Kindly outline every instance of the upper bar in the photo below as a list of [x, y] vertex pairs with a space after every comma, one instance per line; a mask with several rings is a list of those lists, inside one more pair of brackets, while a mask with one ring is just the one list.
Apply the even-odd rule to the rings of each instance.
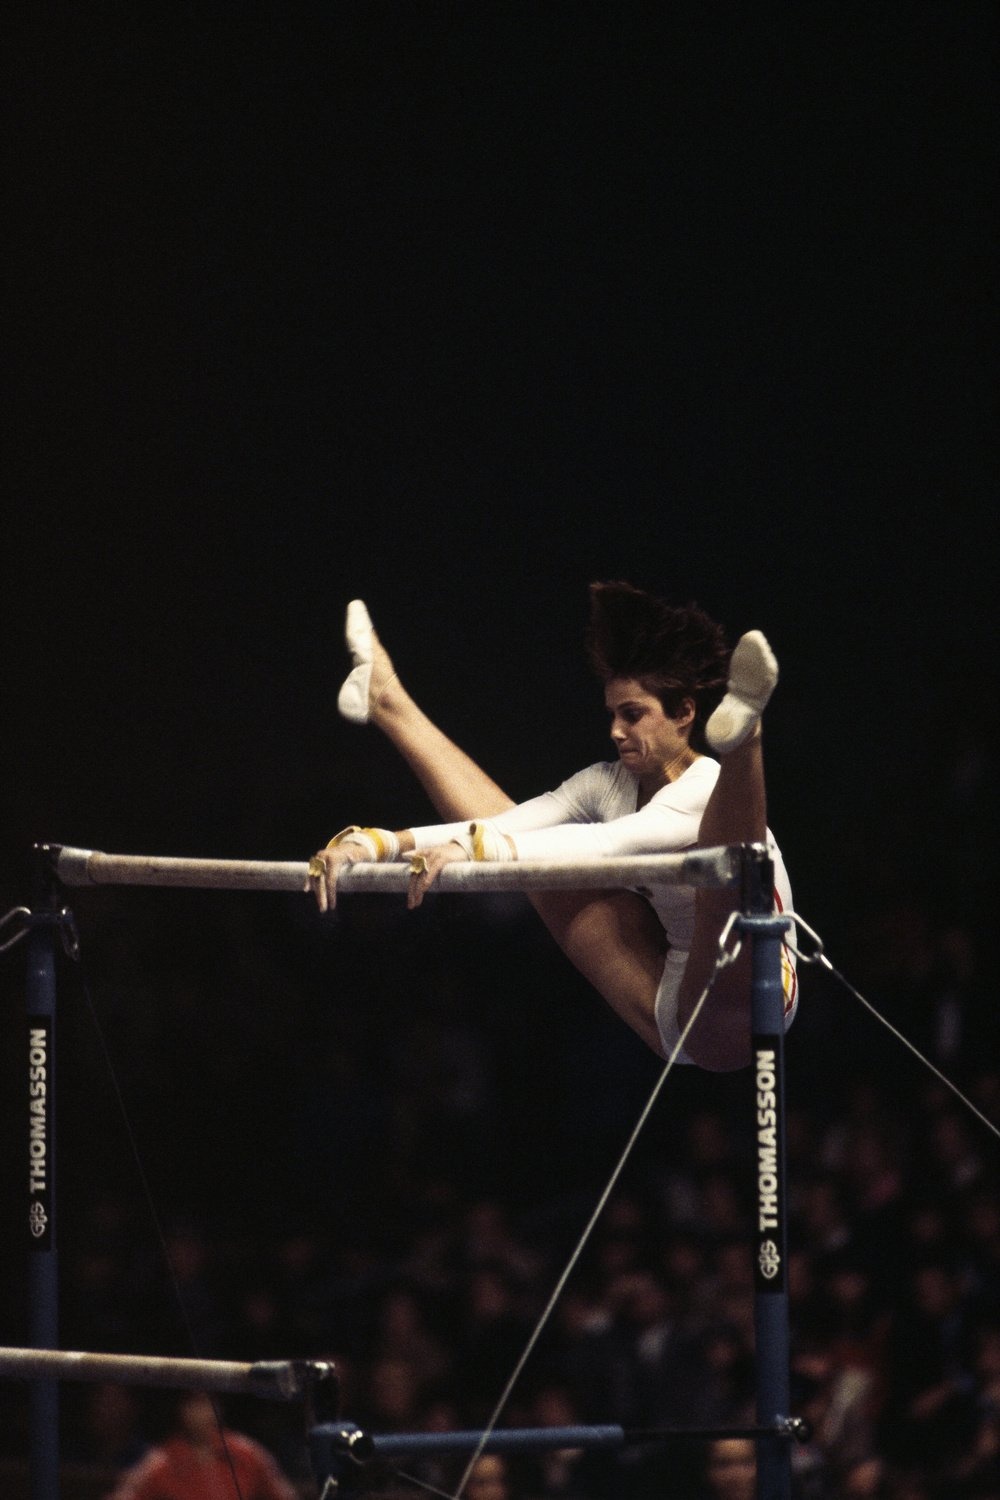
[[[501, 863], [458, 862], [444, 867], [436, 885], [442, 892], [520, 891], [554, 889], [614, 889], [659, 885], [723, 888], [739, 882], [743, 845], [691, 850], [685, 853], [641, 856], [583, 862], [530, 860]], [[252, 861], [114, 854], [64, 847], [54, 851], [56, 876], [67, 886], [120, 885], [302, 892], [308, 876], [307, 862]], [[371, 864], [358, 862], [340, 871], [337, 890], [342, 893], [405, 893], [409, 878], [408, 863]]]

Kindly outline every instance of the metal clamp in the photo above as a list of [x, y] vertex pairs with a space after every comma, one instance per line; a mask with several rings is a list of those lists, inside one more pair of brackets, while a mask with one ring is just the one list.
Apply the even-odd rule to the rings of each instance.
[[790, 1438], [800, 1443], [806, 1443], [812, 1435], [810, 1425], [800, 1417], [791, 1417], [779, 1416], [775, 1418], [774, 1425], [776, 1431], [779, 1436]]
[[[0, 932], [18, 917], [30, 919], [32, 914], [29, 908], [22, 906], [18, 906], [7, 912], [0, 920]], [[23, 929], [19, 930], [0, 944], [0, 952], [4, 952], [17, 944], [22, 938], [26, 937], [30, 929], [27, 922]]]
[[[734, 910], [729, 917], [718, 940], [718, 955], [712, 977], [712, 982], [718, 973], [735, 962], [742, 951], [743, 941], [739, 928], [741, 914], [739, 910]], [[735, 938], [731, 943], [735, 931]]]
[[73, 915], [69, 908], [64, 907], [56, 911], [32, 912], [29, 907], [19, 906], [7, 912], [0, 920], [0, 932], [20, 916], [24, 926], [0, 944], [0, 953], [12, 948], [35, 929], [53, 925], [58, 927], [64, 951], [69, 958], [77, 962], [80, 956], [79, 939]]
[[789, 936], [786, 940], [786, 946], [803, 964], [817, 964], [830, 970], [831, 966], [826, 955], [823, 940], [795, 911], [785, 913], [795, 927], [807, 936], [813, 946], [803, 951]]

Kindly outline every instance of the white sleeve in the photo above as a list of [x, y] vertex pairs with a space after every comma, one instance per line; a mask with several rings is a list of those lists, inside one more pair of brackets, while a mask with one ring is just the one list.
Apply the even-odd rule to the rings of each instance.
[[437, 825], [431, 825], [420, 827], [413, 827], [410, 831], [414, 839], [414, 847], [418, 851], [451, 841], [460, 835], [468, 832], [470, 820], [463, 820], [459, 822]]
[[696, 844], [701, 820], [711, 787], [704, 781], [696, 778], [686, 783], [682, 781], [661, 789], [642, 810], [603, 822], [565, 825], [541, 831], [512, 832], [519, 859], [600, 858], [671, 852], [691, 847]]
[[[488, 819], [500, 832], [512, 835], [529, 831], [552, 829], [559, 825], [582, 822], [600, 817], [600, 796], [605, 785], [601, 765], [596, 765], [577, 773], [555, 789], [504, 811]], [[449, 841], [468, 831], [471, 818], [457, 822], [410, 829], [418, 850]]]

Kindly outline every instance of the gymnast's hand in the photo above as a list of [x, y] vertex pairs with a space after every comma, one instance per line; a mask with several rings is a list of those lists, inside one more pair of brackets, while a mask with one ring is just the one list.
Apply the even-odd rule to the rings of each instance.
[[309, 876], [304, 887], [305, 891], [313, 890], [320, 912], [326, 913], [336, 907], [337, 881], [340, 871], [349, 864], [369, 859], [370, 855], [361, 844], [345, 841], [318, 851], [309, 861]]
[[469, 854], [457, 843], [452, 842], [430, 847], [411, 857], [411, 874], [408, 884], [407, 905], [410, 910], [417, 908], [443, 868], [451, 862], [468, 862]]

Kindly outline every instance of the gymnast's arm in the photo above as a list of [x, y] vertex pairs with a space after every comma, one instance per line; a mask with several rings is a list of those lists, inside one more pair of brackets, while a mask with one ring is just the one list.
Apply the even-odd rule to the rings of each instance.
[[[606, 767], [594, 766], [581, 771], [554, 790], [512, 808], [488, 820], [489, 827], [503, 838], [499, 851], [508, 858], [600, 858], [675, 851], [695, 845], [709, 788], [699, 779], [685, 780], [661, 788], [641, 811], [609, 819], [606, 810]], [[423, 873], [409, 885], [408, 905], [417, 906], [445, 864], [468, 859], [468, 819], [457, 822], [416, 827], [390, 834], [383, 830], [346, 829], [313, 857], [307, 889], [313, 889], [321, 912], [335, 908], [337, 879], [343, 865], [364, 860], [393, 859], [416, 851], [424, 855]]]
[[[505, 836], [516, 859], [599, 859], [674, 852], [696, 845], [700, 824], [713, 782], [702, 778], [685, 779], [662, 787], [641, 810], [610, 817], [608, 803], [601, 803], [599, 781], [590, 774], [601, 767], [594, 767], [563, 784], [559, 789], [485, 820], [490, 828]], [[465, 822], [412, 829], [415, 848], [421, 852], [464, 836], [470, 825]]]
[[[421, 892], [417, 882], [412, 882], [417, 899], [409, 904], [416, 905], [445, 863], [469, 859], [468, 851], [454, 841], [468, 834], [470, 820], [418, 827], [398, 831], [351, 829], [339, 834], [310, 860], [310, 878], [304, 889], [313, 891], [321, 912], [335, 908], [337, 880], [340, 870], [349, 863], [396, 858], [415, 852], [426, 852], [425, 867], [429, 877]], [[593, 773], [596, 768], [590, 768], [568, 779], [558, 788], [509, 809], [488, 821], [503, 836], [523, 831], [550, 828], [568, 822], [600, 816], [597, 798], [599, 783]], [[516, 857], [516, 849], [507, 837], [511, 857]]]
[[704, 786], [682, 788], [672, 786], [661, 789], [641, 810], [601, 822], [576, 823], [536, 830], [512, 830], [516, 857], [523, 859], [600, 859], [675, 852], [692, 847], [697, 843], [699, 828], [707, 797]]
[[[408, 903], [411, 908], [417, 905], [446, 863], [469, 860], [468, 843], [470, 820], [391, 832], [379, 829], [348, 829], [311, 858], [305, 890], [312, 890], [321, 913], [335, 909], [339, 873], [346, 866], [356, 862], [390, 860], [418, 853], [422, 854], [421, 881], [412, 880]], [[517, 858], [516, 850], [510, 835], [499, 832], [510, 859]]]
[[[642, 810], [603, 821], [578, 822], [553, 819], [547, 823], [517, 816], [548, 801], [556, 806], [562, 789], [520, 809], [512, 809], [479, 825], [486, 831], [486, 858], [521, 859], [596, 859], [678, 851], [695, 845], [710, 786], [700, 779], [663, 786]], [[469, 839], [462, 837], [469, 825], [459, 824], [415, 831], [428, 841], [418, 844], [424, 859], [424, 870], [409, 883], [408, 906], [417, 907], [446, 864], [469, 858]], [[441, 835], [463, 842], [443, 842]]]
[[403, 830], [393, 833], [383, 829], [352, 827], [335, 836], [324, 849], [317, 851], [309, 861], [309, 871], [304, 890], [313, 892], [320, 912], [332, 911], [336, 906], [338, 877], [342, 869], [355, 862], [370, 862], [391, 859], [413, 852], [415, 847], [411, 830]]
[[[579, 800], [571, 798], [566, 792], [578, 778], [573, 778], [558, 789], [543, 794], [510, 808], [488, 820], [492, 827], [507, 835], [547, 829], [597, 815], [596, 811], [588, 811]], [[409, 832], [413, 839], [413, 848], [420, 851], [447, 843], [468, 833], [471, 819], [456, 822], [412, 828]]]

